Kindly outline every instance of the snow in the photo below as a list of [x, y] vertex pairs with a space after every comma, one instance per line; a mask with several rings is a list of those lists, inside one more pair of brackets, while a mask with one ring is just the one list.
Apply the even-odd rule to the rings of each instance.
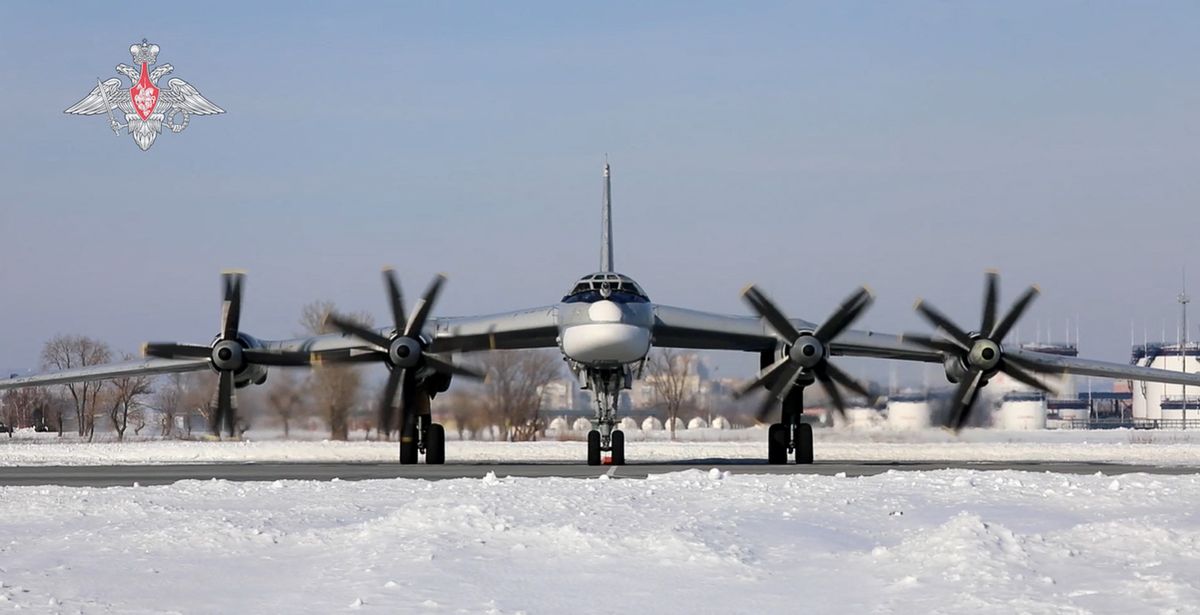
[[484, 479], [250, 483], [187, 481], [164, 487], [107, 488], [0, 487], [0, 517], [6, 521], [0, 543], [0, 609], [36, 613], [427, 612], [746, 612], [827, 612], [928, 613], [1200, 612], [1200, 518], [1191, 510], [1200, 497], [1200, 477], [1133, 474], [1113, 477], [977, 471], [894, 472], [868, 477], [731, 475], [715, 470], [658, 475], [648, 479], [517, 479], [491, 475]]
[[[940, 430], [907, 432], [860, 430], [819, 429], [815, 433], [815, 453], [818, 460], [898, 461], [1081, 461], [1115, 463], [1200, 466], [1200, 432], [1130, 430], [1010, 432], [987, 430], [968, 430], [958, 437]], [[82, 465], [238, 462], [392, 462], [398, 455], [396, 442], [352, 442], [260, 440], [220, 442], [156, 440], [86, 443], [40, 435], [10, 439], [0, 437], [0, 466], [35, 465]], [[628, 431], [627, 458], [632, 462], [761, 459], [766, 458], [765, 429], [722, 430], [712, 429], [677, 431], [678, 442], [670, 442], [666, 431]], [[581, 441], [545, 441], [522, 443], [477, 441], [447, 442], [447, 459], [452, 462], [580, 462], [586, 458], [586, 444]]]

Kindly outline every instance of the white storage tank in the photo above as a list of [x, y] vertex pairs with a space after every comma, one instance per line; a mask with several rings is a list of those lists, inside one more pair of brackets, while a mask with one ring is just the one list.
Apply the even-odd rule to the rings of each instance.
[[845, 426], [851, 428], [863, 428], [872, 427], [880, 425], [882, 421], [882, 417], [879, 411], [871, 407], [856, 406], [845, 408], [846, 422], [842, 423], [840, 417], [837, 417], [836, 411], [834, 411], [835, 421], [835, 425]]
[[651, 416], [646, 418], [641, 425], [643, 431], [660, 431], [663, 429], [663, 425], [662, 421], [655, 417]]
[[617, 428], [625, 432], [639, 431], [640, 427], [637, 421], [630, 417], [624, 417], [618, 422]]
[[[1156, 420], [1160, 419], [1177, 420], [1182, 418], [1184, 387], [1181, 385], [1134, 381], [1132, 385], [1132, 415], [1134, 419]], [[1200, 372], [1200, 343], [1191, 342], [1183, 348], [1178, 344], [1151, 344], [1134, 347], [1132, 359], [1134, 365], [1143, 366], [1172, 371]], [[1200, 418], [1200, 387], [1186, 387], [1189, 419]]]
[[907, 392], [901, 392], [889, 396], [887, 404], [887, 424], [889, 428], [897, 430], [918, 430], [932, 427], [932, 408], [925, 393]]
[[1047, 407], [1045, 397], [1039, 392], [1011, 392], [1004, 395], [998, 408], [993, 412], [992, 419], [993, 427], [1008, 430], [1041, 430], [1046, 428], [1047, 416]]
[[712, 422], [711, 427], [715, 429], [725, 430], [731, 428], [731, 424], [724, 416], [719, 416], [714, 418]]
[[567, 420], [563, 417], [557, 417], [550, 421], [548, 426], [548, 430], [560, 433], [567, 431], [569, 426]]
[[582, 417], [575, 420], [572, 426], [574, 431], [585, 432], [591, 430], [592, 426], [591, 421], [588, 419]]
[[694, 417], [688, 421], [687, 429], [703, 429], [708, 427], [707, 423], [704, 418], [700, 417]]

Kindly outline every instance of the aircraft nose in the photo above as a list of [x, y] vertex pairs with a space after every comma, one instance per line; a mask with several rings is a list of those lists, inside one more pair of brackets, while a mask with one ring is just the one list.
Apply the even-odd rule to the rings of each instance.
[[588, 310], [589, 319], [593, 322], [606, 322], [613, 323], [622, 321], [623, 315], [622, 311], [619, 305], [611, 301], [603, 300], [591, 304]]

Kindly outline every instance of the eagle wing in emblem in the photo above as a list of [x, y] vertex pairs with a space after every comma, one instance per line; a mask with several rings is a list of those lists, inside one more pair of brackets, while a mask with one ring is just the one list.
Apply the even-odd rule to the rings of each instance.
[[101, 94], [100, 85], [96, 87], [84, 98], [66, 110], [64, 113], [82, 115], [94, 115], [108, 112], [105, 102], [105, 95], [112, 107], [118, 107], [123, 97], [128, 99], [128, 92], [122, 92], [120, 79], [112, 78], [102, 83], [106, 94]]
[[171, 106], [188, 112], [194, 115], [207, 115], [224, 113], [224, 110], [214, 104], [201, 95], [196, 88], [184, 80], [177, 78], [173, 78], [169, 80], [167, 89], [160, 90], [160, 100]]

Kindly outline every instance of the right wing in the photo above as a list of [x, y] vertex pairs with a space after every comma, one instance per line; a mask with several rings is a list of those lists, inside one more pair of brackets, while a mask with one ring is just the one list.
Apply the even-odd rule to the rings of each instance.
[[110, 107], [106, 106], [105, 97], [101, 92], [101, 85], [105, 88], [108, 104], [114, 107], [119, 106], [120, 95], [122, 91], [119, 78], [111, 78], [92, 89], [89, 94], [74, 105], [64, 111], [68, 114], [85, 115], [94, 115], [109, 112]]
[[152, 375], [198, 371], [208, 369], [210, 364], [208, 359], [172, 359], [146, 358], [146, 359], [110, 364], [95, 365], [29, 376], [0, 379], [0, 390], [112, 379], [145, 375]]

